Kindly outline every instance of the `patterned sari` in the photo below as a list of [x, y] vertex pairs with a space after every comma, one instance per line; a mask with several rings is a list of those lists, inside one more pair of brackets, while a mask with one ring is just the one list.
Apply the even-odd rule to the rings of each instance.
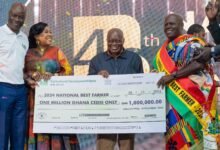
[[[211, 76], [209, 72], [205, 69], [187, 77], [177, 79], [173, 81], [166, 86], [166, 98], [169, 104], [167, 112], [167, 121], [166, 144], [166, 149], [177, 149], [187, 149], [198, 144], [203, 141], [203, 137], [202, 128], [206, 128], [207, 124], [203, 118], [204, 112], [211, 116], [215, 116], [215, 87]], [[197, 51], [196, 47], [201, 47], [204, 45], [204, 41], [198, 38], [187, 35], [183, 35], [170, 42], [166, 41], [162, 46], [158, 52], [154, 60], [154, 67], [160, 72], [165, 72], [166, 74], [170, 74], [189, 64], [198, 51]]]
[[[28, 120], [28, 131], [26, 141], [25, 149], [32, 150], [67, 150], [65, 149], [72, 150], [79, 150], [79, 146], [78, 141], [76, 135], [69, 135], [47, 134], [34, 134], [33, 131], [33, 124], [34, 102], [34, 98], [35, 92], [33, 89], [29, 89], [29, 99]], [[63, 75], [70, 75], [72, 74], [72, 70], [70, 64], [69, 64], [67, 59], [62, 51], [57, 47], [50, 47], [45, 51], [43, 55], [41, 55], [37, 49], [29, 49], [26, 56], [25, 63], [25, 72], [29, 74], [33, 73], [33, 72], [37, 71], [41, 73], [48, 72], [53, 73], [51, 74], [59, 73]]]

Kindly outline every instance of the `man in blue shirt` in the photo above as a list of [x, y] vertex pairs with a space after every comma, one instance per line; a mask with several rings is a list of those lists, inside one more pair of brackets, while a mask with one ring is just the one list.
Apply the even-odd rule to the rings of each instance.
[[[107, 51], [102, 53], [98, 54], [91, 60], [89, 68], [89, 75], [101, 75], [106, 78], [110, 75], [113, 74], [128, 74], [143, 73], [143, 69], [142, 62], [140, 56], [133, 52], [126, 50], [123, 46], [124, 42], [124, 38], [123, 33], [120, 29], [116, 28], [110, 29], [107, 35]], [[118, 134], [118, 138], [117, 138], [117, 134], [99, 134], [97, 137], [97, 150], [114, 150], [114, 147], [116, 143], [116, 140], [118, 139], [119, 146], [120, 150], [133, 150], [134, 148], [134, 134]]]

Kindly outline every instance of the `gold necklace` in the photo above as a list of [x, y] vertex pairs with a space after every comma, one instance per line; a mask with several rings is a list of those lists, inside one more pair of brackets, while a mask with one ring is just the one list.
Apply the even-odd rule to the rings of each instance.
[[44, 54], [45, 49], [41, 47], [39, 47], [40, 53], [41, 55]]

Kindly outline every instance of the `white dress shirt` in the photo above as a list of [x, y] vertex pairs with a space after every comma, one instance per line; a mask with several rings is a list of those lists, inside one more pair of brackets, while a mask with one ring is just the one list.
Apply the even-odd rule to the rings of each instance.
[[0, 27], [0, 82], [3, 82], [13, 84], [24, 84], [23, 73], [25, 56], [29, 46], [28, 40], [26, 35], [21, 31], [17, 34], [12, 31], [7, 25], [4, 25]]

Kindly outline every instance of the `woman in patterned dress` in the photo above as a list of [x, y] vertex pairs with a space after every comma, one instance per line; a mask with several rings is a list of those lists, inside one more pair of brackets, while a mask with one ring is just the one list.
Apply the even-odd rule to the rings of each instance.
[[[56, 75], [71, 75], [72, 71], [71, 67], [66, 57], [60, 48], [52, 45], [52, 40], [53, 36], [51, 30], [47, 24], [42, 22], [38, 22], [40, 23], [35, 24], [30, 28], [29, 35], [28, 40], [29, 38], [29, 49], [26, 56], [25, 63], [25, 71], [33, 80], [38, 81], [42, 79], [46, 80], [50, 79], [51, 76]], [[34, 98], [35, 92], [34, 87], [29, 87], [29, 102], [28, 125], [28, 129], [26, 145], [26, 149], [31, 150], [79, 150], [79, 146], [78, 141], [76, 135], [49, 134], [33, 134], [33, 125], [34, 103]]]

